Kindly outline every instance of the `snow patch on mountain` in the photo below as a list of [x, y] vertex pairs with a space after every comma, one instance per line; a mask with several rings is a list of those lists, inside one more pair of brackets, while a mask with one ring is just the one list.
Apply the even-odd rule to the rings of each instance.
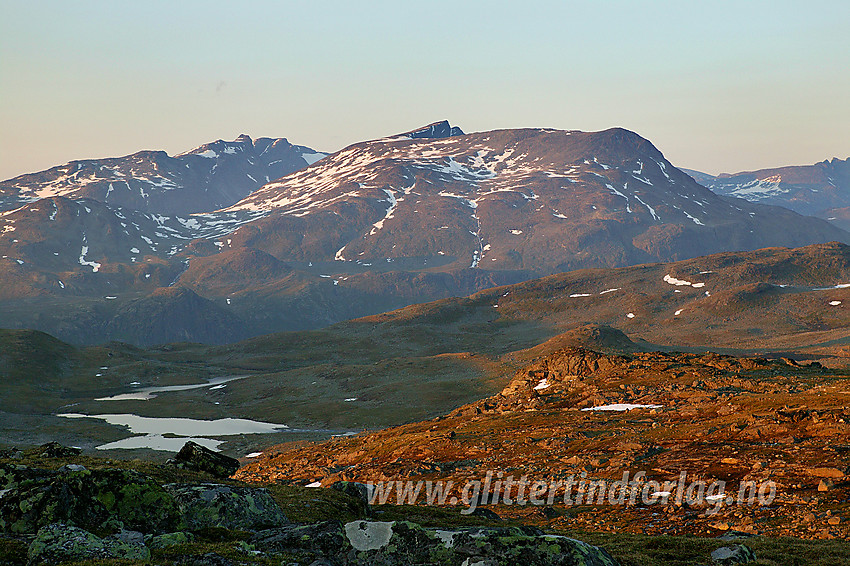
[[395, 194], [392, 190], [384, 189], [383, 190], [387, 196], [387, 200], [389, 204], [386, 212], [384, 218], [373, 224], [373, 227], [369, 235], [373, 235], [382, 229], [385, 221], [393, 217], [393, 213], [398, 205], [398, 199], [396, 199]]
[[701, 288], [705, 286], [705, 283], [703, 282], [694, 283], [689, 281], [675, 278], [668, 274], [663, 277], [663, 281], [664, 281], [671, 285], [678, 286], [691, 286], [695, 288]]
[[79, 260], [79, 264], [82, 266], [90, 266], [94, 273], [98, 272], [101, 266], [101, 263], [86, 260], [85, 257], [88, 253], [89, 247], [84, 244], [81, 249]]
[[93, 198], [102, 202], [143, 210], [171, 211], [184, 214], [209, 211], [225, 206], [260, 187], [260, 179], [276, 178], [314, 163], [327, 155], [304, 146], [294, 146], [284, 139], [261, 138], [254, 140], [244, 134], [233, 141], [218, 140], [172, 157], [162, 151], [143, 151], [117, 158], [78, 160], [43, 171], [19, 176], [0, 183], [0, 206], [7, 208], [16, 201], [24, 203], [57, 196], [72, 198]]

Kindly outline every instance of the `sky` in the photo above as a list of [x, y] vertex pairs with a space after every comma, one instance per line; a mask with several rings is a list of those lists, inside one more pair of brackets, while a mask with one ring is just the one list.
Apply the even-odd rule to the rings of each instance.
[[378, 138], [446, 118], [468, 132], [520, 127], [545, 127], [594, 131], [616, 126], [628, 128], [651, 140], [675, 165], [716, 174], [850, 157], [850, 1], [555, 1], [423, 2], [148, 0], [143, 2], [0, 0], [0, 180], [78, 159], [126, 155], [144, 149], [162, 149], [173, 155], [217, 139], [233, 139], [239, 135], [279, 137], [329, 153], [361, 140]]

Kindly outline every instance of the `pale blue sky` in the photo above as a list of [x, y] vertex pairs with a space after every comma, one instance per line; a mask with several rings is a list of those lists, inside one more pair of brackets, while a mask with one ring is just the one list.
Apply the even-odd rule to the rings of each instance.
[[174, 1], [0, 1], [0, 179], [81, 158], [116, 156], [143, 149], [163, 149], [173, 154], [219, 138], [232, 139], [239, 135], [282, 137], [326, 152], [444, 118], [470, 132], [518, 126], [592, 130], [622, 125], [648, 138], [676, 165], [716, 173], [850, 157], [850, 1], [542, 1], [502, 2]]

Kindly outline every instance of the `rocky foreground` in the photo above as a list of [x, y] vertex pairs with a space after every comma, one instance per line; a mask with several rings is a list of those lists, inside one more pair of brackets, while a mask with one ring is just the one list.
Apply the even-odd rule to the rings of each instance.
[[[491, 483], [490, 496], [480, 503], [501, 516], [530, 521], [547, 528], [671, 535], [717, 536], [733, 531], [754, 535], [847, 540], [850, 536], [850, 377], [845, 372], [789, 359], [770, 360], [705, 354], [647, 353], [608, 355], [570, 347], [543, 358], [519, 371], [500, 394], [465, 406], [436, 419], [305, 447], [278, 447], [236, 473], [246, 481], [320, 482], [325, 486], [341, 480], [374, 483], [389, 502], [402, 502], [401, 487], [423, 485], [418, 501], [425, 500], [428, 482], [453, 482], [447, 502], [462, 500], [469, 482]], [[631, 483], [612, 497], [599, 497], [627, 475]], [[534, 481], [546, 486], [535, 503], [529, 496]], [[766, 497], [737, 499], [759, 490]], [[726, 495], [710, 494], [712, 484]], [[516, 483], [526, 478], [524, 495]], [[502, 498], [493, 496], [499, 480]], [[591, 482], [606, 488], [591, 491]], [[708, 488], [698, 498], [700, 483]]]
[[789, 539], [749, 538], [744, 532], [727, 533], [717, 538], [657, 537], [572, 532], [533, 525], [534, 521], [503, 520], [488, 510], [467, 517], [451, 510], [419, 506], [369, 505], [364, 484], [338, 482], [323, 490], [273, 484], [261, 488], [223, 477], [239, 465], [236, 461], [189, 443], [176, 458], [163, 465], [138, 460], [127, 462], [86, 457], [78, 451], [53, 443], [22, 451], [14, 449], [0, 451], [0, 565], [69, 564], [149, 564], [230, 566], [240, 564], [333, 566], [356, 565], [524, 565], [601, 566], [741, 564], [795, 564], [843, 564], [850, 559], [848, 544], [839, 541], [811, 542]]
[[[427, 528], [409, 521], [379, 521], [367, 519], [371, 509], [351, 485], [338, 484], [335, 503], [344, 506], [347, 517], [360, 516], [360, 520], [290, 521], [271, 490], [214, 478], [228, 467], [228, 459], [191, 444], [173, 461], [157, 470], [159, 478], [135, 470], [70, 463], [53, 468], [11, 463], [34, 458], [50, 466], [79, 457], [79, 450], [49, 444], [28, 452], [5, 451], [0, 471], [0, 564], [50, 564], [112, 559], [144, 563], [229, 565], [247, 563], [276, 564], [398, 565], [413, 564], [512, 564], [582, 566], [605, 566], [618, 564], [605, 550], [571, 538], [547, 533], [533, 527], [503, 527]], [[331, 507], [334, 498], [304, 496], [296, 505], [306, 507]], [[167, 475], [184, 481], [163, 483]], [[106, 462], [93, 461], [90, 465], [103, 466]]]
[[[276, 447], [248, 465], [190, 443], [168, 464], [97, 459], [54, 443], [35, 448], [0, 450], [0, 565], [73, 563], [204, 564], [404, 565], [408, 564], [493, 565], [609, 565], [800, 564], [837, 565], [850, 563], [850, 413], [847, 408], [850, 380], [846, 371], [788, 359], [739, 358], [710, 354], [645, 352], [607, 355], [580, 348], [564, 348], [521, 369], [498, 395], [463, 406], [437, 419], [317, 444]], [[444, 485], [443, 499], [412, 498], [399, 492], [404, 486], [433, 485]], [[759, 496], [743, 502], [741, 486], [752, 485]], [[727, 491], [693, 490], [684, 486], [714, 486], [722, 483]]]

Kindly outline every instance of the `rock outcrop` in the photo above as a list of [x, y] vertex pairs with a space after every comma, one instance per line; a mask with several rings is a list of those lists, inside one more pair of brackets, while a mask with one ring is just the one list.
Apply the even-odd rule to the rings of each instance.
[[219, 528], [253, 530], [283, 525], [288, 522], [280, 508], [265, 489], [214, 484], [187, 485], [181, 484], [166, 484], [165, 489], [172, 496], [180, 511], [184, 524], [191, 530], [206, 528]]
[[43, 527], [56, 523], [61, 523], [92, 530], [102, 529], [112, 524], [119, 524], [132, 529], [147, 532], [163, 532], [176, 529], [182, 521], [176, 501], [152, 478], [133, 471], [113, 469], [89, 470], [81, 466], [66, 466], [58, 471], [0, 464], [0, 489], [3, 495], [0, 499], [0, 532], [34, 534]]
[[555, 383], [561, 383], [582, 379], [600, 370], [606, 370], [629, 361], [627, 357], [619, 356], [609, 356], [581, 348], [567, 348], [554, 353], [540, 361], [519, 371], [501, 394], [506, 397], [533, 389], [543, 383], [547, 387]]
[[240, 466], [239, 462], [235, 459], [209, 449], [189, 440], [169, 463], [180, 468], [208, 473], [218, 478], [227, 478], [234, 474]]
[[31, 564], [52, 564], [73, 561], [108, 559], [146, 560], [150, 558], [150, 550], [141, 542], [117, 535], [101, 538], [83, 529], [62, 523], [54, 523], [40, 528], [28, 551], [28, 559]]
[[388, 522], [360, 520], [347, 523], [329, 522], [314, 525], [290, 526], [258, 533], [250, 542], [252, 547], [263, 552], [289, 552], [306, 560], [330, 558], [331, 563], [348, 566], [426, 564], [477, 565], [574, 566], [613, 566], [618, 564], [605, 550], [568, 537], [548, 535], [533, 527], [440, 529], [423, 527], [417, 524], [402, 521]]

